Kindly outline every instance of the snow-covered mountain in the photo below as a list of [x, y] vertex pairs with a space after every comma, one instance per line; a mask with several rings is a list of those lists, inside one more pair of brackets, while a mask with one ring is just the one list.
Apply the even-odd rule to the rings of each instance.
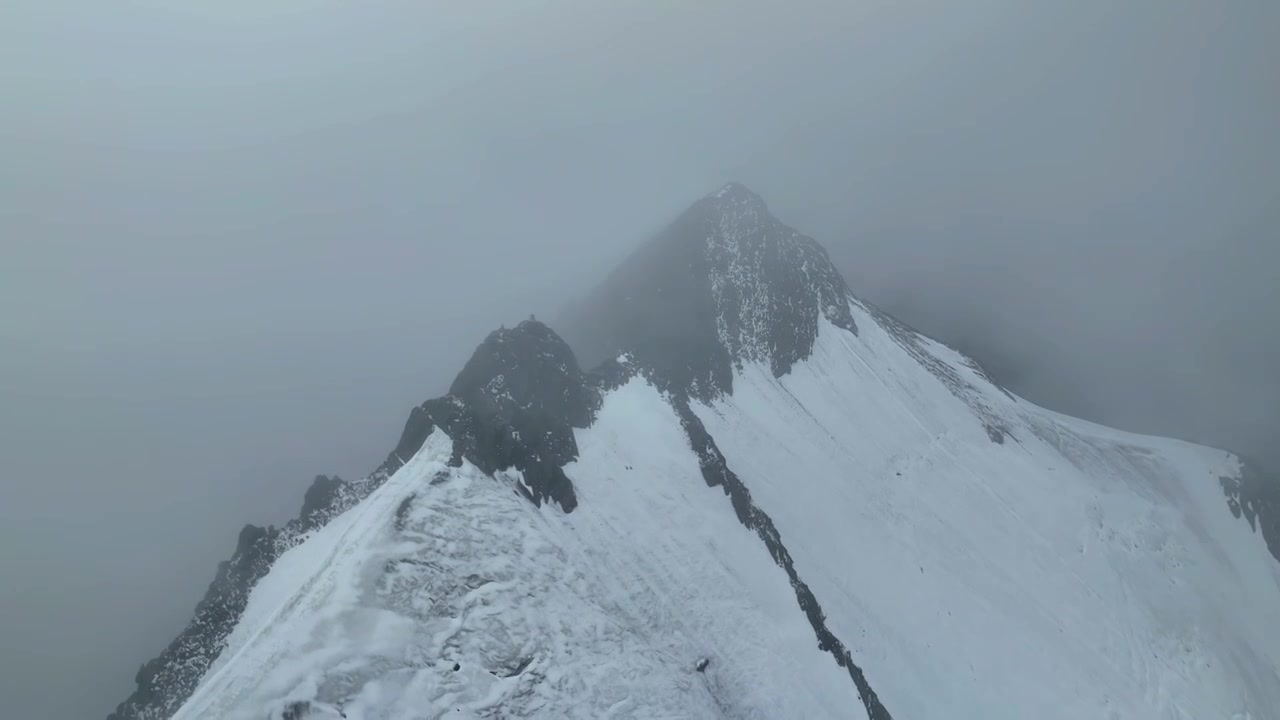
[[297, 518], [281, 529], [246, 527], [185, 632], [138, 673], [138, 689], [111, 718], [249, 719], [586, 718], [1099, 718], [1280, 719], [1280, 502], [1274, 488], [1229, 453], [1172, 440], [1123, 433], [1041, 409], [999, 388], [971, 360], [899, 323], [852, 295], [819, 244], [774, 220], [759, 197], [733, 183], [696, 204], [627, 261], [565, 320], [579, 357], [604, 359], [587, 373], [558, 334], [535, 320], [489, 334], [446, 395], [413, 409], [397, 447], [371, 476], [355, 482], [317, 477]]

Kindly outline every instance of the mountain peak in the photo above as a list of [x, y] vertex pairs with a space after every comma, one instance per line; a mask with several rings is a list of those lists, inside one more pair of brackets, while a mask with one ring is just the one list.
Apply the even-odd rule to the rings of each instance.
[[752, 362], [767, 363], [778, 376], [810, 353], [821, 318], [849, 330], [855, 329], [848, 307], [849, 289], [818, 242], [783, 224], [770, 213], [763, 199], [740, 183], [731, 182], [693, 204], [654, 239], [637, 250], [581, 305], [571, 310], [564, 328], [589, 365], [625, 351], [681, 389], [701, 398], [731, 391], [733, 368]]
[[734, 181], [724, 184], [720, 189], [708, 196], [708, 198], [723, 203], [730, 203], [740, 206], [750, 206], [757, 207], [762, 211], [767, 212], [767, 208], [762, 197], [751, 190], [741, 183]]
[[449, 393], [484, 412], [500, 415], [507, 424], [515, 414], [537, 412], [565, 418], [570, 424], [581, 427], [589, 423], [591, 404], [582, 373], [571, 349], [550, 327], [532, 318], [510, 329], [504, 327], [490, 333], [455, 379]]
[[568, 343], [535, 319], [488, 334], [445, 395], [414, 407], [394, 451], [370, 476], [353, 481], [318, 475], [298, 516], [279, 528], [246, 526], [185, 630], [135, 677], [137, 688], [110, 720], [192, 720], [493, 715], [512, 718], [623, 715], [729, 718], [774, 715], [892, 720], [889, 705], [906, 717], [1029, 717], [1051, 706], [1063, 716], [1165, 717], [1171, 708], [1186, 717], [1257, 717], [1280, 704], [1280, 595], [1270, 581], [1280, 540], [1280, 498], [1267, 478], [1227, 453], [1113, 431], [1035, 407], [995, 387], [976, 364], [851, 296], [820, 245], [770, 216], [758, 196], [735, 183], [697, 201], [601, 286], [580, 318], [615, 359], [584, 375]]

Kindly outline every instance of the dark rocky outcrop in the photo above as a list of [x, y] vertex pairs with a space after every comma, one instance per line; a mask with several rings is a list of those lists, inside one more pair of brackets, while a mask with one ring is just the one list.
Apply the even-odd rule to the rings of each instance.
[[1242, 459], [1240, 476], [1219, 478], [1229, 509], [1235, 517], [1247, 521], [1254, 533], [1260, 531], [1270, 553], [1280, 563], [1280, 476], [1263, 471], [1260, 463], [1249, 459]]
[[347, 482], [335, 477], [317, 476], [307, 492], [299, 516], [280, 528], [262, 528], [247, 524], [241, 531], [235, 552], [231, 559], [220, 564], [215, 578], [198, 604], [191, 622], [160, 655], [143, 665], [135, 676], [136, 690], [108, 716], [108, 720], [162, 720], [171, 716], [192, 693], [205, 673], [224, 648], [228, 637], [243, 613], [253, 586], [265, 575], [281, 553], [304, 540], [310, 532], [321, 527], [334, 517], [357, 503], [378, 487], [403, 464], [393, 453], [373, 474], [357, 482]]
[[323, 475], [318, 475], [314, 479], [312, 484], [305, 493], [303, 505], [298, 518], [307, 530], [319, 525], [326, 509], [331, 508], [337, 494], [345, 483], [336, 476], [331, 477]]
[[127, 718], [161, 719], [170, 717], [188, 697], [219, 652], [226, 637], [234, 627], [245, 607], [253, 584], [266, 573], [277, 555], [274, 549], [280, 530], [246, 525], [239, 534], [236, 549], [231, 559], [220, 564], [217, 573], [204, 598], [198, 603], [192, 621], [159, 656], [143, 665], [136, 674], [137, 689], [107, 720], [123, 720]]
[[589, 385], [568, 345], [546, 325], [531, 319], [514, 328], [495, 331], [477, 349], [451, 387], [447, 411], [436, 416], [438, 404], [427, 408], [461, 448], [461, 454], [486, 473], [511, 468], [521, 471], [526, 492], [536, 504], [552, 499], [568, 512], [577, 505], [573, 486], [561, 468], [578, 457], [573, 428], [587, 428], [599, 404], [599, 393]]
[[[867, 303], [855, 299], [821, 244], [776, 220], [760, 197], [738, 183], [732, 183], [695, 203], [651, 241], [640, 248], [582, 301], [566, 311], [562, 329], [587, 364], [603, 363], [625, 353], [649, 369], [667, 385], [702, 401], [732, 392], [733, 370], [746, 362], [765, 362], [779, 378], [812, 353], [821, 319], [857, 334], [849, 304], [858, 303], [914, 358], [977, 414], [992, 442], [1001, 443], [1012, 434], [1009, 425], [994, 412], [976, 387], [927, 349], [923, 335]], [[1004, 391], [973, 360], [966, 360], [981, 379]]]
[[408, 458], [418, 449], [435, 426], [443, 429], [454, 440], [453, 464], [459, 465], [464, 458], [488, 474], [512, 468], [520, 471], [524, 481], [522, 491], [536, 504], [555, 500], [565, 511], [573, 511], [577, 501], [572, 484], [561, 468], [578, 457], [573, 428], [588, 427], [599, 404], [599, 393], [589, 382], [567, 344], [546, 325], [530, 319], [511, 329], [493, 331], [478, 348], [452, 384], [449, 395], [428, 401], [413, 410], [401, 441], [393, 455]]
[[627, 259], [589, 297], [569, 310], [562, 327], [573, 345], [590, 365], [627, 353], [672, 383], [703, 399], [732, 391], [733, 368], [747, 361], [766, 362], [779, 377], [811, 352], [821, 316], [847, 330], [857, 331], [848, 307], [849, 290], [820, 244], [774, 219], [759, 196], [735, 182], [698, 201], [657, 236]]

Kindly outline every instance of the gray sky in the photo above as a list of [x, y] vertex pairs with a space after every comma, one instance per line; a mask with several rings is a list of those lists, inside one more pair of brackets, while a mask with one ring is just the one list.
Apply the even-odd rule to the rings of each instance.
[[1017, 390], [1056, 408], [1134, 429], [1176, 434], [1271, 456], [1280, 425], [1280, 83], [1280, 4], [1272, 2], [880, 3], [758, 1], [449, 3], [420, 0], [175, 3], [17, 0], [0, 6], [0, 660], [0, 696], [13, 717], [100, 718], [129, 692], [133, 672], [182, 627], [243, 522], [278, 523], [294, 513], [313, 474], [362, 475], [384, 458], [412, 404], [441, 392], [487, 330], [537, 312], [549, 317], [691, 200], [732, 178], [762, 193], [780, 218], [826, 243], [856, 292], [984, 358]]

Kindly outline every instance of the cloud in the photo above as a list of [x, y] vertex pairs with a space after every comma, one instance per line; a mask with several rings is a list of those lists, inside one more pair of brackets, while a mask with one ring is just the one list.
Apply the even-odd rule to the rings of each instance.
[[0, 693], [14, 716], [60, 718], [101, 715], [126, 694], [134, 666], [155, 652], [182, 626], [243, 522], [278, 522], [294, 512], [315, 473], [366, 473], [394, 442], [408, 407], [441, 391], [489, 328], [536, 313], [550, 317], [694, 198], [733, 178], [761, 193], [779, 218], [824, 241], [858, 293], [984, 358], [1029, 398], [1107, 422], [1266, 453], [1278, 428], [1276, 245], [1280, 186], [1274, 4], [1041, 6], [1024, 3], [651, 2], [445, 3], [314, 0], [181, 6], [135, 0], [117, 3], [10, 3], [0, 19], [2, 86], [0, 201], [0, 473], [0, 611], [20, 629], [0, 653]]

